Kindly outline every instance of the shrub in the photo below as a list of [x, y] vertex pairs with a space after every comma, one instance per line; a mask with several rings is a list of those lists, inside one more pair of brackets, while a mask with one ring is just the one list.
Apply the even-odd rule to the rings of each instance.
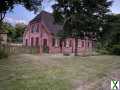
[[8, 57], [8, 53], [2, 48], [0, 48], [0, 59]]
[[45, 46], [47, 47], [44, 47], [44, 51], [43, 49], [44, 53], [49, 53], [49, 47]]
[[111, 54], [116, 55], [120, 55], [120, 44], [116, 45], [113, 45], [110, 50]]
[[105, 49], [100, 49], [102, 50], [98, 50], [97, 52], [103, 55], [110, 54], [108, 53], [110, 52]]

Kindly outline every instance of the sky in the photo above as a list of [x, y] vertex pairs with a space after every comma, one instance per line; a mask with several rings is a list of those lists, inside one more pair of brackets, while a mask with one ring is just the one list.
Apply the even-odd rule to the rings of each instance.
[[[30, 20], [34, 18], [36, 15], [35, 16], [34, 12], [31, 12], [27, 10], [22, 6], [20, 5], [16, 5], [12, 12], [7, 13], [5, 20], [6, 21], [12, 24], [13, 25], [15, 25], [17, 23], [23, 23], [28, 24]], [[52, 12], [52, 7], [51, 6], [55, 3], [54, 0], [49, 1], [51, 0], [44, 0], [42, 4], [42, 9], [49, 12]], [[113, 4], [110, 8], [112, 12], [112, 13], [116, 14], [120, 14], [120, 0], [113, 0]]]

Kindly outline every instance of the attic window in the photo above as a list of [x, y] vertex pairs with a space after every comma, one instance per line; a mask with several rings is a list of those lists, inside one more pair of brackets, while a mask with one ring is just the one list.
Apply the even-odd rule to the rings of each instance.
[[39, 32], [39, 30], [38, 26], [32, 26], [31, 33]]
[[36, 32], [39, 32], [39, 25], [37, 25], [37, 29]]

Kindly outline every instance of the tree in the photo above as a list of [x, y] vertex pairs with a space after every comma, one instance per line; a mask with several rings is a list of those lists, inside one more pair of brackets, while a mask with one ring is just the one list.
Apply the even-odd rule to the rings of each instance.
[[[64, 29], [61, 35], [63, 36], [60, 36], [65, 38], [68, 37], [74, 37], [75, 39], [75, 55], [77, 55], [78, 38], [83, 38], [83, 36], [85, 36], [90, 37], [89, 33], [92, 32], [96, 33], [100, 33], [100, 32], [99, 28], [104, 26], [106, 22], [106, 18], [105, 18], [109, 11], [109, 7], [112, 3], [112, 1], [104, 0], [56, 0], [57, 3], [54, 5], [53, 5], [55, 21], [58, 23], [58, 22], [62, 22], [64, 23], [63, 25], [63, 29]], [[86, 35], [84, 34], [87, 33]]]
[[119, 45], [120, 48], [120, 15], [119, 14], [117, 15], [110, 15], [108, 19], [108, 22], [105, 28], [102, 33], [102, 37], [101, 40], [104, 44], [103, 45], [102, 44], [103, 48], [107, 48], [107, 50], [113, 49], [111, 48], [114, 46]]
[[16, 34], [16, 32], [14, 31], [16, 31], [14, 27], [9, 23], [5, 22], [3, 22], [1, 28], [7, 33], [8, 37], [9, 40], [13, 40], [15, 38]]
[[25, 32], [26, 25], [22, 23], [18, 23], [14, 26], [13, 26], [10, 24], [6, 22], [4, 22], [2, 26], [2, 28], [6, 33], [7, 31], [8, 39], [11, 41], [15, 42], [19, 42], [23, 41], [21, 40], [23, 36], [24, 30]]
[[22, 40], [23, 34], [26, 28], [26, 25], [22, 23], [17, 23], [15, 26], [15, 30], [16, 34], [15, 39], [17, 42], [21, 42]]
[[23, 5], [26, 9], [30, 11], [34, 11], [35, 13], [39, 11], [41, 4], [41, 2], [44, 0], [0, 0], [0, 29], [3, 23], [3, 19], [5, 18], [7, 12], [11, 12], [17, 3], [18, 4]]
[[39, 10], [41, 3], [42, 0], [0, 0], [0, 22], [2, 22], [5, 17], [6, 13], [12, 11], [15, 5], [17, 4], [21, 4], [22, 5], [27, 9], [31, 11], [34, 11], [35, 13]]

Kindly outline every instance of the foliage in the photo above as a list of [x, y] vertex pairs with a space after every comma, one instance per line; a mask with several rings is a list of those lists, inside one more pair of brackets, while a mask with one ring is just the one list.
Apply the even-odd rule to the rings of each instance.
[[35, 12], [39, 11], [41, 3], [42, 0], [0, 0], [0, 22], [3, 20], [7, 12], [8, 12], [12, 11], [16, 4], [20, 4], [24, 6], [24, 7], [30, 11], [34, 11]]
[[16, 41], [21, 42], [22, 42], [22, 40], [23, 34], [26, 28], [26, 25], [22, 23], [19, 23], [15, 25], [15, 31], [16, 29], [15, 33], [16, 31], [16, 36], [15, 37]]
[[106, 55], [110, 54], [108, 50], [104, 49], [98, 49], [100, 50], [96, 51], [102, 55]]
[[95, 31], [93, 30], [98, 31], [101, 25], [105, 23], [105, 17], [107, 12], [109, 12], [109, 8], [107, 8], [111, 5], [111, 1], [109, 2], [106, 0], [98, 0], [100, 1], [92, 0], [80, 0], [82, 1], [78, 0], [56, 0], [58, 3], [54, 5], [53, 4], [54, 14], [55, 20], [58, 22], [63, 21], [64, 23], [64, 30], [67, 34], [67, 36], [72, 36], [77, 37], [75, 36], [80, 36], [82, 31], [85, 32], [90, 32], [93, 31], [91, 32]]
[[120, 55], [120, 44], [118, 45], [112, 45], [111, 49], [110, 47], [109, 49], [110, 53], [114, 55]]
[[49, 53], [49, 47], [47, 46], [46, 45], [43, 49], [44, 53]]
[[107, 48], [105, 49], [109, 51], [109, 53], [113, 54], [117, 54], [118, 55], [119, 54], [120, 42], [120, 15], [119, 14], [117, 15], [110, 15], [108, 18], [108, 22], [106, 26], [103, 28], [105, 28], [102, 33], [101, 43], [102, 45], [101, 44], [102, 47], [100, 48]]
[[101, 38], [102, 36], [101, 41], [103, 47], [104, 47], [119, 43], [120, 43], [120, 15], [119, 14], [117, 15], [110, 15], [107, 17], [108, 21], [107, 25], [105, 26], [103, 32], [102, 31], [102, 35]]
[[[7, 41], [19, 42], [23, 41], [21, 40], [26, 27], [26, 25], [22, 23], [18, 23], [14, 26], [13, 26], [10, 24], [6, 22], [5, 21], [2, 25], [2, 29], [7, 32], [8, 38], [9, 40]], [[20, 40], [20, 38], [21, 38], [21, 39]]]
[[[112, 3], [112, 1], [104, 0], [96, 0], [98, 1], [94, 0], [56, 0], [57, 3], [54, 5], [53, 5], [55, 21], [57, 22], [61, 22], [65, 23], [63, 25], [64, 30], [63, 30], [62, 34], [60, 34], [62, 38], [65, 37], [63, 38], [70, 37], [74, 37], [75, 39], [79, 38], [83, 38], [83, 35], [84, 37], [86, 32], [87, 34], [85, 35], [91, 38], [94, 38], [89, 36], [93, 36], [88, 34], [88, 33], [93, 32], [97, 33], [97, 38], [99, 38], [98, 34], [100, 33], [100, 30], [98, 29], [102, 28], [103, 30], [103, 27], [107, 22], [106, 18], [107, 14], [109, 11], [109, 7]], [[76, 39], [75, 42], [76, 40], [76, 46], [75, 44], [76, 48], [78, 45], [77, 45], [78, 43]], [[76, 49], [75, 52], [76, 54]]]
[[15, 28], [10, 24], [6, 22], [2, 23], [2, 26], [1, 26], [3, 30], [7, 32], [8, 38], [9, 39], [14, 39], [15, 37]]

